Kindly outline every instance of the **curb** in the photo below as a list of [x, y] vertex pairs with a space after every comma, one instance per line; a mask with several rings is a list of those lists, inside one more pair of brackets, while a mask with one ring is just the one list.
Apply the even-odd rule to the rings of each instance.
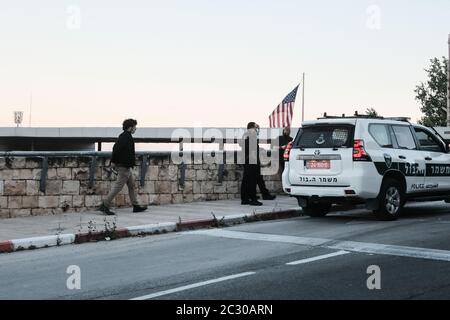
[[300, 216], [301, 209], [291, 209], [289, 210], [275, 211], [248, 215], [244, 214], [225, 216], [220, 219], [216, 219], [218, 218], [201, 220], [181, 221], [177, 223], [160, 223], [122, 228], [112, 231], [103, 231], [73, 234], [65, 234], [46, 236], [0, 241], [0, 253], [9, 253], [17, 251], [30, 250], [73, 244], [79, 244], [89, 242], [108, 241], [123, 238], [161, 234], [205, 228], [214, 228], [225, 227], [245, 223], [290, 218]]
[[13, 245], [11, 241], [1, 241], [0, 244], [0, 253], [7, 252], [13, 252]]

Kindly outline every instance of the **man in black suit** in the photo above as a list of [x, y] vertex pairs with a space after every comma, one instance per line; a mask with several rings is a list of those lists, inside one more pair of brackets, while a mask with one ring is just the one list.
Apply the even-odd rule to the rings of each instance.
[[[261, 173], [261, 165], [259, 159], [259, 148], [258, 151], [258, 161], [257, 166], [258, 164], [257, 173], [257, 185], [261, 193], [263, 201], [264, 200], [273, 200], [277, 197], [276, 196], [271, 194], [270, 193], [265, 184], [265, 182]], [[256, 129], [258, 134], [260, 129], [260, 128], [258, 124], [256, 124]], [[259, 197], [256, 198], [259, 199]]]
[[241, 188], [241, 204], [244, 205], [260, 206], [263, 204], [257, 200], [258, 198], [256, 194], [256, 187], [258, 184], [264, 200], [272, 200], [276, 197], [270, 194], [265, 185], [261, 172], [261, 165], [259, 157], [259, 147], [258, 143], [259, 125], [254, 122], [249, 122], [247, 126], [247, 131], [243, 136], [243, 142], [242, 147], [245, 154], [244, 173]]
[[247, 126], [247, 132], [243, 134], [241, 147], [242, 147], [244, 154], [244, 172], [241, 187], [241, 204], [244, 205], [260, 206], [263, 204], [257, 200], [256, 189], [258, 174], [259, 152], [259, 147], [257, 141], [257, 135], [258, 135], [256, 126], [257, 126], [255, 122], [249, 122]]

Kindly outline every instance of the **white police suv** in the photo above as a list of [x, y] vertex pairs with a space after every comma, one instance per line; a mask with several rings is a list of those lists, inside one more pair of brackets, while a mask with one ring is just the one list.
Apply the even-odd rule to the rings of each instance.
[[286, 163], [282, 178], [283, 188], [286, 193], [297, 198], [299, 204], [307, 215], [314, 217], [326, 216], [333, 204], [365, 204], [368, 209], [372, 210], [380, 220], [394, 220], [399, 216], [406, 201], [425, 201], [444, 200], [450, 203], [450, 156], [448, 146], [434, 129], [409, 123], [407, 118], [388, 118], [360, 116], [356, 114], [351, 117], [330, 117], [325, 114], [323, 118], [303, 123], [294, 140], [286, 149], [284, 156]]

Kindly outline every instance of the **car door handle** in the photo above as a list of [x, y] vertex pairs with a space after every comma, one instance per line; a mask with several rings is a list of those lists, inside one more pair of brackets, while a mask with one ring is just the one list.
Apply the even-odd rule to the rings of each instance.
[[429, 161], [434, 160], [430, 157], [426, 157], [425, 160], [427, 161]]
[[401, 155], [400, 154], [399, 158], [404, 160], [407, 158], [405, 156]]

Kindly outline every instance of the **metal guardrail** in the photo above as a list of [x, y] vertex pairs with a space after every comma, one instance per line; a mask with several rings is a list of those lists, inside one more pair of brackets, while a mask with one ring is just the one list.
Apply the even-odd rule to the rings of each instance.
[[[93, 188], [95, 181], [96, 166], [98, 158], [107, 158], [112, 156], [112, 152], [92, 151], [13, 151], [11, 152], [0, 152], [0, 156], [9, 159], [17, 157], [34, 158], [40, 158], [42, 161], [42, 168], [39, 187], [40, 191], [45, 193], [49, 166], [49, 158], [70, 157], [90, 157], [89, 172], [89, 188]], [[212, 157], [220, 156], [221, 160], [218, 166], [218, 183], [222, 183], [225, 175], [224, 165], [230, 157], [229, 154], [233, 154], [233, 163], [237, 163], [237, 158], [239, 151], [208, 151], [204, 152], [198, 151], [184, 151], [174, 152], [181, 158], [187, 154], [195, 160], [200, 153], [202, 156], [207, 153]], [[145, 177], [148, 170], [150, 158], [167, 157], [173, 155], [174, 151], [149, 151], [147, 152], [136, 152], [136, 156], [140, 158], [140, 187], [145, 186]], [[179, 182], [180, 186], [185, 186], [185, 181], [186, 163], [183, 161], [178, 165], [180, 172], [180, 177]], [[269, 157], [272, 150], [268, 150], [267, 153]]]
[[[88, 184], [89, 188], [93, 188], [95, 181], [95, 175], [97, 162], [97, 158], [107, 158], [112, 156], [112, 152], [97, 152], [75, 151], [67, 152], [69, 151], [39, 151], [35, 152], [31, 151], [14, 151], [12, 152], [0, 152], [0, 157], [3, 157], [7, 159], [18, 157], [40, 158], [42, 161], [42, 167], [39, 188], [41, 192], [45, 193], [46, 189], [46, 184], [48, 176], [49, 162], [49, 158], [68, 157], [90, 157], [89, 176]], [[148, 167], [148, 162], [151, 157], [166, 157], [171, 155], [170, 151], [165, 152], [152, 151], [148, 152], [136, 152], [136, 156], [141, 157], [140, 185], [145, 187], [145, 177]]]
[[[111, 157], [113, 152], [107, 151], [0, 151], [0, 157], [75, 157], [93, 157], [91, 156], [100, 157]], [[155, 157], [168, 156], [173, 152], [170, 151], [148, 151], [144, 152], [136, 152], [136, 156], [147, 155]]]

